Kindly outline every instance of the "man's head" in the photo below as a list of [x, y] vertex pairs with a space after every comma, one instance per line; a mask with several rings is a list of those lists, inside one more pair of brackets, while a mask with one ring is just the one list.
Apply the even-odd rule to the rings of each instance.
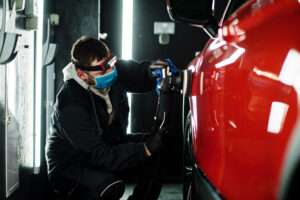
[[79, 78], [86, 82], [87, 84], [92, 85], [99, 89], [103, 89], [111, 86], [112, 82], [117, 77], [116, 70], [114, 66], [116, 58], [111, 56], [111, 52], [105, 43], [97, 39], [89, 37], [84, 36], [80, 38], [73, 44], [71, 52], [71, 59], [75, 66]]

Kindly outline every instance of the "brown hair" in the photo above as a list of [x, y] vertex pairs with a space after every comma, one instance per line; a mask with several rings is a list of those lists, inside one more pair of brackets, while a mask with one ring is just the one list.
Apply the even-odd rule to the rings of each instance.
[[90, 37], [86, 36], [82, 36], [77, 40], [74, 43], [71, 50], [71, 61], [76, 65], [88, 65], [95, 59], [101, 59], [109, 55], [109, 50], [106, 44], [103, 42], [97, 39]]

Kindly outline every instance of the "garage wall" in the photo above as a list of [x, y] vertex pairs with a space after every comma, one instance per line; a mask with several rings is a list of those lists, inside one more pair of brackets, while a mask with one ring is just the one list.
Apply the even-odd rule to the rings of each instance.
[[90, 1], [82, 0], [63, 0], [65, 1], [57, 0], [52, 0], [51, 3], [53, 8], [53, 12], [59, 14], [60, 18], [60, 25], [54, 28], [54, 33], [53, 38], [55, 43], [59, 45], [55, 61], [56, 65], [56, 90], [58, 90], [61, 85], [63, 81], [63, 77], [61, 71], [66, 64], [70, 61], [70, 52], [72, 45], [80, 36], [85, 35], [97, 37], [98, 27], [98, 17], [97, 19], [98, 11], [98, 0], [88, 0]]

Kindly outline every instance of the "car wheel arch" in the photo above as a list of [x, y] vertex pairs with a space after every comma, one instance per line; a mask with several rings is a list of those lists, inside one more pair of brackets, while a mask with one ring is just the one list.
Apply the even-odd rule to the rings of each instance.
[[281, 174], [282, 174], [280, 181], [278, 197], [280, 197], [278, 199], [284, 200], [289, 199], [288, 196], [290, 196], [291, 188], [292, 187], [294, 186], [295, 182], [296, 182], [300, 184], [300, 180], [296, 180], [298, 179], [296, 178], [300, 176], [300, 120], [298, 120], [294, 129], [293, 133], [292, 133], [288, 143], [285, 155], [285, 160], [284, 160]]

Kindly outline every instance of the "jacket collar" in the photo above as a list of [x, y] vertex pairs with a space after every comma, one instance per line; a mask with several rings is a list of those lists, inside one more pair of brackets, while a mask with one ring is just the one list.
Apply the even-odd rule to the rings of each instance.
[[73, 79], [81, 86], [85, 89], [89, 89], [89, 85], [83, 81], [83, 80], [78, 77], [77, 72], [73, 63], [71, 63], [67, 64], [63, 69], [62, 71], [63, 73], [64, 78], [63, 76], [63, 78], [64, 82], [69, 81], [67, 80]]
[[106, 102], [107, 107], [107, 111], [110, 115], [112, 112], [112, 105], [110, 100], [109, 95], [110, 88], [103, 90], [101, 90], [101, 91], [95, 88], [90, 86], [85, 82], [81, 79], [78, 77], [76, 69], [73, 63], [69, 63], [62, 70], [64, 78], [63, 77], [64, 82], [65, 82], [71, 79], [75, 80], [80, 86], [87, 90], [89, 90], [93, 92], [96, 95], [100, 97]]

